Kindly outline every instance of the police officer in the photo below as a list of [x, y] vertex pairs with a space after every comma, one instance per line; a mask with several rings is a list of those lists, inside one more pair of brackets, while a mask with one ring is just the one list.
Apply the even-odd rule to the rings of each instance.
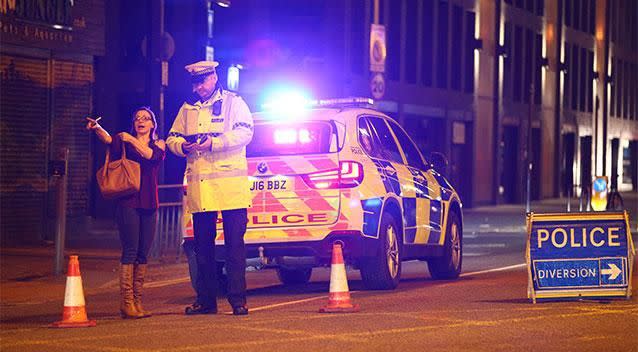
[[190, 73], [195, 99], [182, 105], [170, 130], [167, 145], [174, 154], [188, 159], [185, 174], [188, 184], [186, 200], [188, 209], [193, 213], [193, 221], [197, 267], [197, 302], [184, 310], [187, 315], [216, 313], [217, 270], [214, 249], [217, 215], [220, 210], [223, 219], [224, 241], [226, 256], [226, 269], [228, 276], [228, 300], [232, 307], [234, 315], [245, 315], [249, 313], [246, 306], [245, 253], [244, 237], [247, 221], [247, 209], [251, 202], [247, 173], [246, 146], [253, 137], [253, 122], [249, 108], [242, 98], [231, 92], [222, 89], [216, 73], [217, 61], [201, 61], [184, 67]]

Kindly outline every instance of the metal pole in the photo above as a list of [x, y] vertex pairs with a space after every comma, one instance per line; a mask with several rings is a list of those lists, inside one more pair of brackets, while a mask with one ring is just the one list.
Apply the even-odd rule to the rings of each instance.
[[571, 212], [571, 199], [572, 191], [571, 187], [568, 187], [567, 192], [567, 212]]
[[62, 148], [60, 155], [64, 162], [64, 169], [62, 174], [59, 178], [57, 187], [58, 191], [57, 198], [57, 215], [55, 243], [55, 269], [54, 271], [55, 275], [59, 275], [63, 273], [66, 225], [66, 213], [67, 191], [67, 179], [69, 148]]
[[499, 56], [500, 54], [498, 49], [500, 42], [500, 37], [502, 10], [502, 0], [496, 0], [494, 3], [494, 29], [493, 40], [494, 42], [492, 82], [493, 82], [492, 91], [492, 127], [493, 133], [492, 158], [492, 200], [494, 204], [499, 204], [501, 196], [499, 190], [501, 183], [501, 173], [503, 169], [503, 149], [501, 145], [503, 134], [503, 128], [500, 113], [500, 84], [499, 75], [501, 68]]
[[527, 126], [527, 142], [526, 161], [527, 165], [526, 180], [526, 213], [529, 213], [531, 209], [531, 174], [533, 165], [532, 164], [531, 148], [532, 138], [531, 136], [532, 132], [532, 119], [534, 99], [534, 85], [531, 83], [529, 93], [529, 106]]

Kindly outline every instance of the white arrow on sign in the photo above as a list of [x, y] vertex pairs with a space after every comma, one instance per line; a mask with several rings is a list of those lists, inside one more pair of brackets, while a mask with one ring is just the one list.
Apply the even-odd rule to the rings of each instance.
[[609, 269], [602, 269], [601, 272], [602, 275], [610, 275], [609, 280], [613, 280], [617, 278], [620, 273], [622, 272], [620, 268], [616, 265], [612, 263], [608, 263]]

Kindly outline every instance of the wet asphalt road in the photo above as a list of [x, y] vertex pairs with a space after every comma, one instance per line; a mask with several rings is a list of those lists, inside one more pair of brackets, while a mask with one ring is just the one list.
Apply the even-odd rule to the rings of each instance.
[[[527, 275], [524, 265], [525, 234], [518, 232], [477, 232], [465, 234], [464, 275], [456, 281], [436, 281], [431, 279], [423, 262], [404, 263], [403, 281], [395, 291], [364, 291], [357, 270], [347, 270], [353, 302], [361, 307], [360, 312], [349, 314], [319, 314], [318, 309], [327, 303], [330, 269], [316, 269], [310, 284], [297, 287], [280, 286], [273, 269], [248, 273], [250, 315], [245, 317], [228, 316], [229, 308], [223, 297], [218, 298], [222, 313], [217, 315], [188, 317], [182, 314], [184, 307], [193, 301], [193, 293], [186, 276], [186, 263], [179, 264], [173, 269], [182, 274], [175, 277], [158, 277], [151, 284], [146, 298], [147, 306], [156, 314], [151, 318], [133, 321], [117, 317], [117, 289], [111, 285], [103, 285], [98, 289], [87, 289], [86, 298], [89, 317], [97, 320], [97, 328], [50, 330], [48, 324], [61, 318], [62, 299], [3, 302], [0, 328], [0, 346], [2, 351], [318, 351], [402, 351], [425, 350], [456, 351], [638, 351], [638, 308], [635, 287], [631, 300], [580, 301], [533, 304], [527, 298]], [[41, 289], [36, 281], [33, 285], [23, 288], [24, 294], [38, 296]], [[489, 270], [504, 267], [508, 270], [490, 272]], [[634, 269], [634, 286], [638, 279]]]

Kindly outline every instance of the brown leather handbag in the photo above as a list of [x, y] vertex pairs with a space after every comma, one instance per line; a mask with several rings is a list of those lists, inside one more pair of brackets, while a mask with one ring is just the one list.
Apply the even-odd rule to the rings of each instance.
[[97, 171], [96, 176], [98, 185], [103, 196], [107, 199], [112, 199], [126, 196], [140, 191], [140, 180], [141, 172], [139, 163], [126, 158], [126, 147], [122, 142], [122, 156], [120, 160], [110, 162], [110, 147], [107, 151], [104, 166]]

